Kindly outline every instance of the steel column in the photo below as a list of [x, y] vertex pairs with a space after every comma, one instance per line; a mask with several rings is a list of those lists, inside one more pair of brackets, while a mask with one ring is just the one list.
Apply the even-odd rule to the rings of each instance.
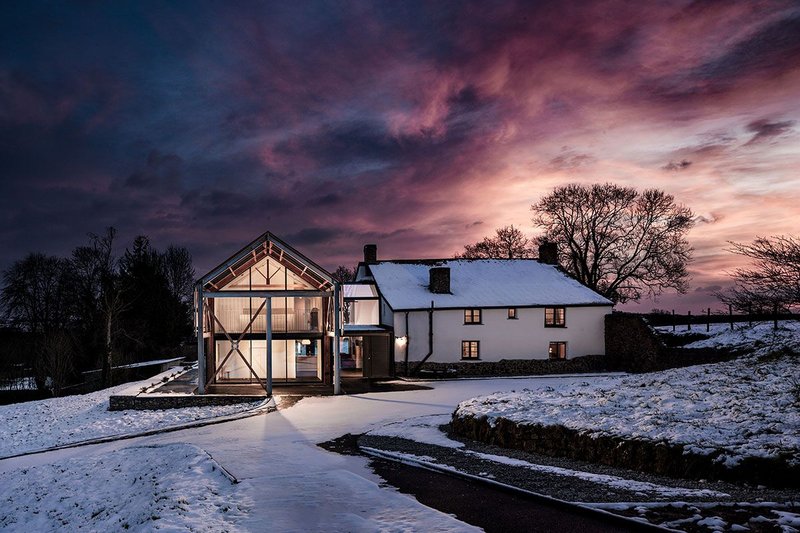
[[334, 326], [333, 349], [334, 360], [333, 363], [333, 380], [334, 394], [337, 395], [341, 394], [341, 372], [340, 349], [340, 331], [341, 327], [340, 322], [340, 285], [337, 281], [334, 286], [333, 304], [334, 310]]
[[266, 363], [266, 391], [268, 396], [272, 397], [272, 372], [273, 370], [272, 359], [272, 306], [271, 297], [266, 297], [266, 342], [267, 346], [266, 355], [267, 358]]
[[206, 376], [206, 362], [204, 346], [204, 302], [202, 284], [197, 284], [195, 292], [196, 301], [197, 345], [198, 369], [198, 386], [197, 390], [198, 394], [205, 394]]

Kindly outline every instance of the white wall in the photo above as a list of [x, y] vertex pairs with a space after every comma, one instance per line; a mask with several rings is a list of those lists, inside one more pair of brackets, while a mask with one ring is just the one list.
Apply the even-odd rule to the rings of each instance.
[[[497, 361], [501, 359], [547, 359], [549, 343], [554, 340], [567, 342], [567, 358], [593, 354], [604, 354], [604, 316], [612, 311], [609, 307], [566, 307], [566, 328], [544, 328], [544, 308], [518, 308], [516, 320], [507, 318], [507, 309], [482, 309], [482, 325], [464, 325], [463, 310], [435, 310], [433, 317], [433, 355], [427, 360], [434, 362], [461, 362], [461, 340], [480, 340], [480, 361]], [[428, 315], [426, 311], [409, 311], [409, 333], [405, 332], [405, 312], [394, 312], [394, 325], [395, 337], [408, 336], [409, 361], [420, 361], [428, 351]], [[395, 361], [404, 360], [406, 347], [396, 343]]]

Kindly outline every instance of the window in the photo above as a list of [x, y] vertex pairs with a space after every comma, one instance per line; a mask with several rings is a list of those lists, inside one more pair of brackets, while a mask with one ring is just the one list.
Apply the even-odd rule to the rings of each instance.
[[464, 309], [464, 324], [482, 324], [481, 317], [481, 309]]
[[508, 314], [507, 318], [510, 319], [516, 319], [518, 318], [517, 313], [517, 309], [515, 308], [508, 308]]
[[462, 359], [479, 359], [479, 341], [468, 341], [464, 340], [466, 341], [462, 341]]
[[565, 307], [545, 307], [545, 327], [565, 327]]
[[549, 359], [553, 360], [562, 359], [566, 359], [566, 342], [550, 342], [548, 351]]

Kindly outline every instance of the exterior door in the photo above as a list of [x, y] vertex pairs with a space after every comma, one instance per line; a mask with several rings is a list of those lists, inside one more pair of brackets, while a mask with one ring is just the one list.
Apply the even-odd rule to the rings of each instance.
[[363, 344], [364, 348], [363, 375], [370, 378], [378, 378], [391, 377], [391, 353], [389, 349], [389, 336], [365, 336]]

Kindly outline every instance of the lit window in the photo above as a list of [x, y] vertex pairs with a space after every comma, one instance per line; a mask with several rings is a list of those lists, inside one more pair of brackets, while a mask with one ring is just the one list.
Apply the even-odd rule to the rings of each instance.
[[462, 359], [479, 359], [479, 341], [462, 341]]
[[508, 314], [507, 318], [510, 319], [516, 319], [518, 318], [517, 313], [517, 309], [515, 308], [508, 308]]
[[464, 309], [464, 324], [481, 324], [481, 309]]
[[566, 342], [550, 342], [548, 351], [549, 359], [553, 360], [562, 359], [566, 359]]
[[565, 307], [545, 307], [545, 327], [565, 327]]

